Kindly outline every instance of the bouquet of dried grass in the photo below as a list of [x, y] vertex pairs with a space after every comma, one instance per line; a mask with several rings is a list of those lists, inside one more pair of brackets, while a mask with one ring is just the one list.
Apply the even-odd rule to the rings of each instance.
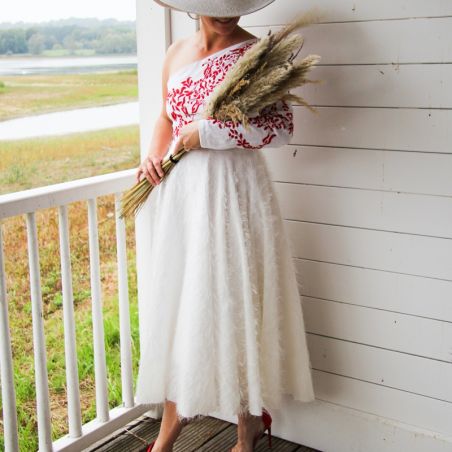
[[[279, 100], [294, 101], [306, 106], [312, 113], [317, 111], [302, 98], [287, 91], [308, 83], [318, 83], [324, 80], [307, 80], [306, 75], [313, 65], [320, 60], [320, 55], [309, 55], [302, 59], [294, 61], [304, 42], [303, 36], [291, 33], [300, 27], [319, 22], [319, 13], [314, 8], [298, 16], [290, 23], [274, 34], [270, 31], [266, 37], [261, 38], [242, 55], [228, 72], [222, 82], [215, 87], [209, 97], [203, 113], [203, 118], [215, 118], [223, 121], [230, 120], [241, 123], [245, 128], [249, 127], [248, 117]], [[132, 213], [136, 215], [154, 187], [145, 177], [123, 194], [120, 218], [126, 217]], [[162, 168], [165, 178], [174, 166], [187, 151], [183, 148], [178, 149], [162, 162]]]

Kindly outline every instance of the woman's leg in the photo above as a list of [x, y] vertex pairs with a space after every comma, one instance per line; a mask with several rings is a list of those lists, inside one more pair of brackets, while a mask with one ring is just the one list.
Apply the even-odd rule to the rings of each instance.
[[164, 404], [164, 408], [161, 425], [157, 439], [152, 449], [152, 452], [171, 452], [174, 444], [182, 429], [189, 421], [180, 421], [177, 416], [176, 403], [168, 400], [166, 400]]
[[256, 435], [258, 431], [264, 431], [265, 426], [262, 420], [261, 416], [252, 415], [248, 412], [244, 413], [246, 414], [240, 415], [239, 413], [238, 418], [237, 435], [238, 439], [237, 443], [231, 450], [231, 452], [252, 452], [252, 447], [253, 439]]

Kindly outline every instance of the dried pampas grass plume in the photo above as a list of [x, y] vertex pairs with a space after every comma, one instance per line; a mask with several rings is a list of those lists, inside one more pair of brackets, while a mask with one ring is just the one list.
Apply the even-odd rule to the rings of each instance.
[[287, 92], [291, 89], [309, 83], [322, 83], [324, 80], [311, 80], [305, 77], [308, 72], [320, 59], [320, 55], [309, 55], [300, 60], [295, 60], [304, 43], [304, 39], [300, 34], [291, 34], [299, 28], [319, 22], [324, 13], [316, 7], [305, 12], [298, 14], [296, 18], [278, 31], [272, 34], [270, 30], [267, 36], [261, 38], [240, 57], [237, 62], [227, 73], [223, 81], [215, 87], [207, 101], [203, 114], [204, 118], [216, 118], [223, 121], [230, 120], [249, 126], [248, 118], [258, 113], [264, 108], [279, 100], [296, 102], [306, 107], [313, 112], [318, 112], [300, 96]]

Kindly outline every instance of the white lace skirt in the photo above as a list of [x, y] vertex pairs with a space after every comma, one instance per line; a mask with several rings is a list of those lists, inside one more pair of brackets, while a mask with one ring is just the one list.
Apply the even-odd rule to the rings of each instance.
[[306, 339], [300, 296], [288, 240], [264, 157], [261, 152], [238, 148], [227, 150], [196, 149], [183, 156], [166, 179], [154, 188], [147, 201], [151, 217], [151, 257], [147, 275], [152, 294], [148, 299], [140, 301], [140, 362], [135, 395], [136, 401], [154, 407], [167, 399], [176, 403], [179, 417], [190, 418], [215, 412], [233, 416], [247, 410], [259, 416], [262, 408], [280, 408], [284, 392], [303, 402], [314, 400], [310, 362]]

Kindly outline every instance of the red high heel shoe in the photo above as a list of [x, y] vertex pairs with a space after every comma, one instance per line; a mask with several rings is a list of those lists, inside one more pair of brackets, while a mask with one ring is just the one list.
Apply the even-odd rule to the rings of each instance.
[[264, 423], [264, 430], [256, 435], [253, 440], [253, 449], [254, 449], [257, 442], [260, 438], [265, 436], [265, 431], [268, 430], [268, 436], [269, 448], [272, 448], [271, 439], [271, 427], [272, 419], [270, 413], [264, 408], [263, 407], [261, 417]]
[[150, 443], [146, 450], [146, 452], [151, 452], [152, 449], [156, 441], [155, 439], [152, 443]]

